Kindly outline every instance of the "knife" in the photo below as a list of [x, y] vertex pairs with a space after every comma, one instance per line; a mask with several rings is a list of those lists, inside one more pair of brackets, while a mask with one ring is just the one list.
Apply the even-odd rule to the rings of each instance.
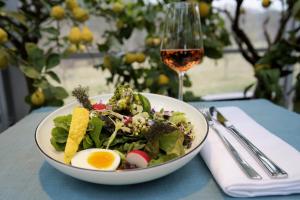
[[238, 131], [234, 125], [228, 120], [214, 107], [209, 107], [209, 111], [213, 118], [220, 122], [220, 124], [224, 126], [231, 133], [242, 143], [250, 153], [258, 162], [268, 174], [272, 178], [287, 178], [288, 176], [287, 172], [286, 172], [278, 166], [269, 158], [258, 148], [250, 141]]

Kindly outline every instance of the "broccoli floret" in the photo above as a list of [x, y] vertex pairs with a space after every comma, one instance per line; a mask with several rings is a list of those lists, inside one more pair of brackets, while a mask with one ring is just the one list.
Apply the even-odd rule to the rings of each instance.
[[113, 97], [111, 97], [108, 103], [108, 104], [112, 106], [112, 110], [115, 111], [130, 111], [130, 106], [133, 100], [134, 93], [133, 91], [128, 84], [124, 84], [126, 85], [119, 85], [116, 89], [114, 93]]
[[119, 112], [127, 114], [135, 115], [142, 112], [148, 112], [148, 114], [151, 110], [151, 106], [149, 101], [146, 97], [139, 93], [134, 92], [132, 88], [127, 84], [123, 85], [119, 85], [116, 89], [114, 94], [111, 98], [108, 103], [108, 105], [112, 106], [112, 110], [116, 112]]

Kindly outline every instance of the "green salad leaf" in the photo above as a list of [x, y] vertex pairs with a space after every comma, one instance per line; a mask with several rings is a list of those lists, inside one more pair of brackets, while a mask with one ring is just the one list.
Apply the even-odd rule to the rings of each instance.
[[149, 166], [152, 166], [167, 162], [168, 161], [173, 159], [179, 156], [175, 155], [177, 154], [167, 154], [169, 155], [163, 154], [159, 154], [157, 158], [155, 159], [151, 159], [150, 163], [149, 161]]
[[94, 145], [93, 141], [90, 137], [89, 135], [85, 135], [82, 141], [82, 145], [83, 149], [85, 149], [92, 148]]
[[176, 127], [175, 127], [168, 123], [160, 122], [155, 122], [155, 124], [153, 124], [149, 130], [145, 135], [145, 136], [148, 141], [145, 147], [145, 150], [149, 153], [151, 157], [157, 159], [161, 150], [167, 155], [173, 155], [180, 156], [184, 154], [184, 145], [183, 147], [184, 136], [182, 132]]
[[53, 127], [51, 134], [53, 138], [54, 138], [56, 142], [61, 143], [66, 143], [68, 135], [68, 131], [67, 131], [64, 129], [59, 127], [55, 127], [54, 129]]
[[159, 148], [164, 151], [167, 155], [169, 155], [173, 154], [177, 156], [180, 156], [184, 154], [184, 147], [183, 145], [184, 137], [183, 133], [178, 130], [177, 130], [170, 133], [164, 134], [159, 137]]
[[127, 153], [133, 150], [137, 150], [142, 149], [145, 147], [145, 143], [142, 141], [136, 141], [138, 142], [125, 143], [121, 145], [117, 148], [115, 148], [121, 152], [123, 152]]
[[71, 121], [72, 116], [71, 115], [68, 115], [64, 116], [55, 117], [54, 122], [55, 127], [52, 129], [51, 134], [52, 137], [51, 137], [50, 141], [53, 147], [58, 151], [64, 151], [64, 150], [68, 136], [68, 133]]
[[170, 118], [169, 117], [169, 121], [177, 125], [177, 124], [182, 123], [186, 123], [186, 117], [184, 113], [180, 112], [173, 112]]
[[51, 137], [50, 141], [51, 145], [55, 148], [56, 151], [64, 151], [66, 143], [60, 143], [56, 142], [55, 138]]
[[55, 127], [59, 127], [67, 131], [69, 131], [70, 126], [72, 117], [71, 113], [70, 115], [60, 116], [57, 117], [53, 120], [54, 122]]
[[138, 96], [143, 108], [143, 111], [146, 112], [150, 113], [151, 109], [151, 105], [149, 100], [143, 95], [139, 93], [138, 92]]
[[89, 131], [90, 136], [95, 144], [96, 147], [99, 148], [101, 147], [102, 143], [100, 140], [100, 135], [102, 128], [104, 124], [104, 122], [102, 120], [97, 117], [93, 117], [89, 122], [91, 127], [93, 128]]

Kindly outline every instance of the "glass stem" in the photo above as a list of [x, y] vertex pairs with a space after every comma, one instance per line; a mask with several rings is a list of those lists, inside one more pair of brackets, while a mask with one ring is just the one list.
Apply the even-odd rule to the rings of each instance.
[[178, 72], [179, 84], [178, 95], [178, 99], [182, 101], [183, 101], [183, 80], [185, 73], [186, 72]]

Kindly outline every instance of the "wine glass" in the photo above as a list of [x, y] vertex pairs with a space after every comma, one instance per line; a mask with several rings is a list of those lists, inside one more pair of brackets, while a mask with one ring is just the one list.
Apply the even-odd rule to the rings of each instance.
[[202, 37], [200, 16], [198, 3], [180, 2], [175, 3], [171, 3], [166, 5], [166, 18], [163, 25], [164, 25], [160, 52], [162, 60], [165, 64], [173, 70], [177, 72], [179, 78], [179, 82], [178, 99], [183, 101], [183, 80], [185, 72], [197, 64], [201, 63], [204, 54]]

